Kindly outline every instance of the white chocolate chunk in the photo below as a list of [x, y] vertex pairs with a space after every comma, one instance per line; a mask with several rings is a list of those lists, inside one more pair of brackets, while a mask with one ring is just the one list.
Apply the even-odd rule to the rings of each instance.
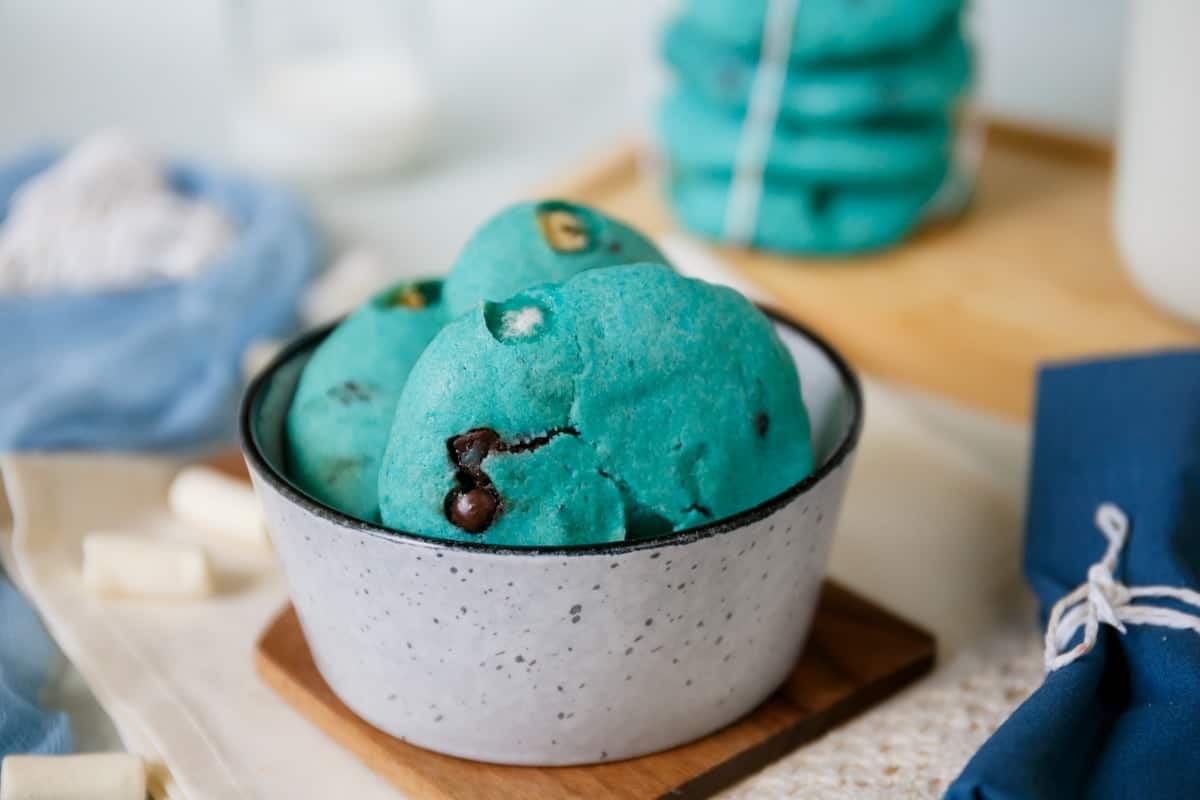
[[83, 539], [83, 579], [85, 587], [94, 594], [102, 596], [122, 596], [166, 600], [193, 600], [206, 598], [213, 593], [212, 575], [206, 553], [200, 545], [112, 533], [87, 533]]
[[266, 547], [268, 543], [258, 502], [249, 484], [208, 467], [192, 466], [182, 470], [173, 481], [168, 492], [168, 505], [173, 514], [184, 523], [208, 532], [223, 534], [250, 545]]
[[502, 328], [501, 332], [502, 338], [518, 338], [531, 336], [537, 333], [542, 327], [545, 322], [543, 312], [537, 306], [530, 306], [521, 309], [506, 311], [502, 317]]
[[145, 800], [146, 794], [145, 770], [140, 757], [124, 753], [98, 753], [65, 756], [23, 755], [8, 755], [0, 768], [0, 800]]

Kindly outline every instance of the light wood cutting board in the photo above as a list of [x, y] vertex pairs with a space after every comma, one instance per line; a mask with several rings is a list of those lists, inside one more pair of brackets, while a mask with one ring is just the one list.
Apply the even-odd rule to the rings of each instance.
[[[1164, 315], [1138, 294], [1120, 264], [1110, 225], [1110, 155], [1104, 148], [992, 123], [974, 204], [960, 221], [930, 228], [902, 247], [877, 255], [851, 259], [795, 259], [714, 246], [714, 250], [748, 279], [766, 290], [782, 309], [829, 337], [860, 369], [879, 377], [915, 386], [991, 412], [1024, 419], [1031, 411], [1036, 367], [1040, 362], [1135, 350], [1200, 344], [1200, 330]], [[547, 192], [594, 205], [659, 236], [674, 229], [657, 187], [639, 168], [637, 146], [628, 144], [545, 187]]]

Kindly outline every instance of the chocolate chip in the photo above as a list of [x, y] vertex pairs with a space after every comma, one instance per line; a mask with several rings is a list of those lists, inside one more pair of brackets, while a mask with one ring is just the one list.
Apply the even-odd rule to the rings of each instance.
[[501, 440], [499, 435], [495, 430], [488, 428], [476, 428], [454, 437], [450, 442], [451, 458], [456, 466], [472, 471], [476, 471], [484, 458], [500, 444]]
[[372, 396], [372, 387], [362, 385], [355, 381], [350, 380], [331, 388], [328, 393], [342, 405], [351, 405], [362, 402], [368, 402]]
[[447, 493], [444, 503], [444, 513], [450, 523], [467, 532], [475, 534], [482, 533], [491, 525], [502, 510], [499, 496], [481, 465], [488, 454], [502, 445], [499, 434], [492, 428], [475, 428], [451, 438], [447, 442], [448, 454], [451, 462], [456, 468], [456, 479], [458, 486]]
[[497, 498], [487, 489], [477, 487], [464, 491], [455, 489], [448, 493], [446, 500], [446, 517], [453, 525], [469, 533], [478, 534], [486, 530], [493, 522], [499, 508]]
[[517, 453], [530, 451], [545, 445], [556, 436], [563, 434], [578, 436], [578, 431], [571, 427], [553, 428], [541, 436], [519, 437], [514, 442], [505, 442], [494, 429], [483, 427], [472, 429], [447, 440], [446, 444], [449, 458], [454, 467], [457, 486], [449, 491], [444, 500], [444, 514], [450, 523], [467, 532], [476, 534], [484, 532], [503, 511], [503, 503], [490, 478], [482, 468], [482, 463], [489, 454], [497, 452]]
[[769, 417], [766, 412], [760, 412], [755, 415], [754, 422], [755, 430], [760, 438], [765, 438], [768, 431], [770, 422]]

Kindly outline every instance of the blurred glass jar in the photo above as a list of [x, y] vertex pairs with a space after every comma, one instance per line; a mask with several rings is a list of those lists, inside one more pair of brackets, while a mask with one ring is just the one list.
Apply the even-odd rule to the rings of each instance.
[[1200, 87], [1200, 51], [1194, 38], [1200, 29], [1200, 3], [1195, 0], [1140, 0], [1132, 4], [1116, 175], [1115, 224], [1118, 244], [1127, 267], [1137, 286], [1153, 301], [1170, 313], [1200, 324]]
[[251, 169], [298, 181], [365, 177], [394, 171], [422, 157], [430, 140], [434, 110], [422, 46], [428, 37], [427, 0], [340, 0], [336, 2], [281, 0], [237, 0], [231, 7], [237, 91], [232, 122], [234, 154]]

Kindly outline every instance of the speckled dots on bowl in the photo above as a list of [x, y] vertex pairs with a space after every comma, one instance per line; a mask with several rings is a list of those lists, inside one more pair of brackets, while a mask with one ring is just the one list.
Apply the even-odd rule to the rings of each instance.
[[818, 468], [813, 475], [779, 496], [734, 517], [664, 539], [570, 549], [515, 550], [435, 541], [352, 520], [310, 499], [282, 477], [284, 417], [301, 368], [326, 330], [309, 335], [288, 348], [249, 388], [242, 410], [242, 439], [251, 474], [316, 663], [331, 688], [358, 715], [388, 733], [423, 747], [466, 758], [514, 764], [560, 765], [621, 759], [668, 748], [705, 735], [751, 710], [783, 681], [800, 652], [811, 620], [862, 419], [862, 402], [857, 380], [841, 359], [815, 336], [781, 320], [776, 327], [797, 363], [813, 425]]

